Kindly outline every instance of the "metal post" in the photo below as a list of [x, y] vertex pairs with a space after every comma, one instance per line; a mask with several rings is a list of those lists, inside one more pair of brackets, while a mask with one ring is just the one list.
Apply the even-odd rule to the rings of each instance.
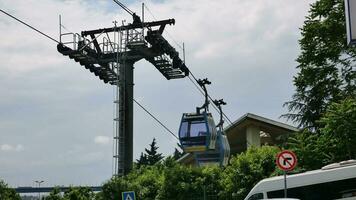
[[118, 175], [126, 175], [131, 171], [133, 163], [133, 84], [133, 66], [134, 62], [127, 60], [123, 59], [120, 65], [120, 75], [119, 73], [120, 80], [119, 103], [119, 135], [118, 142], [119, 140], [118, 165]]
[[285, 174], [287, 174], [285, 170], [284, 173], [284, 198], [287, 198], [287, 175]]
[[183, 62], [186, 63], [185, 54], [185, 43], [183, 41]]
[[[36, 181], [34, 182], [38, 184], [38, 189], [40, 189], [40, 187], [41, 183], [45, 182], [42, 180], [40, 181]], [[40, 190], [38, 193], [38, 199], [40, 200]]]
[[144, 3], [142, 3], [142, 26], [143, 24], [142, 29], [142, 39], [143, 41], [145, 36], [144, 33]]
[[144, 23], [144, 5], [146, 4], [142, 3], [142, 23]]
[[61, 15], [59, 15], [59, 40], [61, 44], [61, 38], [62, 34], [61, 30], [62, 26], [61, 21]]

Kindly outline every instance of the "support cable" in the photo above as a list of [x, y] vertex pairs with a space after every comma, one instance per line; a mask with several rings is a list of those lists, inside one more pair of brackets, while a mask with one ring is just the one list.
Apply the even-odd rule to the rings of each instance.
[[148, 114], [157, 122], [165, 129], [174, 137], [179, 141], [179, 138], [169, 129], [158, 119], [150, 112], [147, 109], [134, 99], [132, 100], [139, 106]]
[[[195, 83], [198, 81], [198, 80], [190, 70], [188, 69], [192, 77], [194, 78], [195, 82], [194, 82], [189, 75], [188, 77], [190, 80], [195, 86], [199, 91], [203, 95], [205, 96], [204, 92], [200, 89], [202, 88]], [[178, 47], [184, 51], [184, 49], [173, 37], [167, 30], [164, 30], [167, 34]], [[156, 20], [158, 20], [157, 19], [151, 11], [147, 6], [148, 5], [144, 4], [145, 7], [153, 18]], [[231, 124], [232, 124], [232, 122], [223, 111], [223, 115], [226, 120]], [[215, 106], [217, 105], [213, 104], [213, 108], [218, 112], [219, 112], [219, 109]], [[210, 95], [208, 94], [209, 99], [212, 101], [214, 101]]]
[[135, 14], [134, 13], [134, 12], [129, 9], [129, 8], [119, 1], [117, 0], [112, 0], [116, 3], [127, 12], [131, 15]]
[[10, 14], [1, 9], [0, 10], [0, 11], [12, 18], [28, 27], [44, 36], [53, 41], [57, 43], [61, 43], [59, 41], [48, 35], [44, 33], [30, 25], [21, 20]]

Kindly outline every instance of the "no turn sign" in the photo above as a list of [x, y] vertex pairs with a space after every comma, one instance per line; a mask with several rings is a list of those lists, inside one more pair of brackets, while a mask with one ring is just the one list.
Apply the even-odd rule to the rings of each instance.
[[296, 166], [297, 162], [297, 158], [295, 154], [292, 151], [284, 150], [277, 155], [276, 159], [276, 163], [279, 168], [284, 171], [289, 171], [293, 170]]

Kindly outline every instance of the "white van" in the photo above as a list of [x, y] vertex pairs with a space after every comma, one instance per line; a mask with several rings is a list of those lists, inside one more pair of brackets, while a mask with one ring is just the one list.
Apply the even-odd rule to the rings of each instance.
[[[326, 166], [321, 169], [298, 174], [290, 175], [287, 176], [287, 188], [288, 186], [287, 194], [288, 198], [295, 198], [303, 200], [333, 200], [337, 199], [350, 200], [356, 200], [356, 160], [350, 160], [332, 164]], [[250, 191], [245, 200], [269, 199], [276, 198], [284, 198], [284, 176], [278, 176], [276, 177], [268, 178], [261, 181]]]

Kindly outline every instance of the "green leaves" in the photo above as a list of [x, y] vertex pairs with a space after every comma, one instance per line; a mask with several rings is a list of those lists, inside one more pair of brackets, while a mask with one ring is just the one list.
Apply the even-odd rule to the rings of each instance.
[[3, 200], [19, 200], [21, 199], [19, 195], [17, 194], [15, 190], [8, 187], [8, 186], [4, 181], [0, 179], [0, 199]]
[[257, 182], [263, 179], [271, 176], [276, 170], [275, 157], [279, 150], [277, 147], [264, 146], [260, 148], [254, 147], [250, 148], [245, 152], [235, 157], [231, 157], [230, 163], [231, 165], [227, 166], [225, 170], [222, 175], [221, 184], [225, 187], [225, 191], [222, 192], [222, 196], [228, 197], [232, 192], [237, 199], [243, 199], [252, 188]]
[[102, 199], [109, 200], [118, 198], [116, 194], [121, 194], [121, 192], [131, 190], [135, 191], [138, 199], [157, 200], [176, 199], [174, 200], [193, 199], [203, 199], [204, 194], [208, 196], [212, 195], [221, 200], [228, 199], [243, 199], [248, 192], [256, 183], [262, 179], [270, 176], [275, 173], [276, 166], [275, 163], [275, 157], [279, 149], [275, 147], [264, 146], [260, 148], [251, 148], [246, 152], [232, 158], [231, 165], [225, 168], [213, 167], [203, 167], [203, 168], [184, 166], [175, 162], [172, 157], [168, 157], [160, 163], [150, 166], [145, 166], [133, 170], [128, 176], [112, 179], [103, 185], [103, 190], [101, 193]]
[[336, 154], [335, 156], [337, 160], [346, 159], [356, 158], [356, 105], [356, 98], [349, 98], [344, 100], [339, 103], [334, 103], [330, 105], [326, 113], [319, 122], [325, 126], [321, 129], [321, 133], [326, 137], [333, 138]]
[[63, 195], [62, 195], [60, 190], [57, 188], [54, 189], [49, 195], [44, 198], [46, 200], [88, 200], [101, 199], [99, 198], [95, 198], [95, 194], [94, 193], [90, 188], [86, 187], [71, 187], [66, 191], [65, 191]]
[[298, 156], [299, 167], [303, 170], [310, 170], [317, 169], [328, 164], [356, 158], [356, 102], [355, 98], [348, 98], [337, 103], [331, 103], [320, 120], [316, 121], [321, 125], [319, 132], [315, 133], [311, 132], [306, 129], [289, 138], [286, 148], [292, 149]]
[[355, 48], [351, 48], [346, 45], [346, 33], [344, 11], [344, 0], [319, 0], [312, 4], [308, 15], [301, 30], [302, 37], [299, 42], [301, 49], [301, 53], [297, 59], [299, 72], [294, 78], [294, 83], [296, 91], [291, 100], [284, 105], [290, 110], [288, 114], [282, 115], [299, 124], [299, 127], [308, 129], [314, 132], [318, 132], [321, 126], [318, 122], [325, 112], [327, 108], [332, 102], [336, 102], [348, 97], [356, 94], [356, 84], [355, 55]]
[[147, 153], [143, 153], [142, 151], [140, 158], [137, 161], [137, 167], [139, 168], [142, 166], [149, 165], [153, 165], [159, 162], [163, 158], [162, 154], [157, 152], [157, 149], [160, 148], [156, 146], [157, 144], [155, 138], [154, 138], [151, 144], [149, 149], [146, 148], [145, 151]]

